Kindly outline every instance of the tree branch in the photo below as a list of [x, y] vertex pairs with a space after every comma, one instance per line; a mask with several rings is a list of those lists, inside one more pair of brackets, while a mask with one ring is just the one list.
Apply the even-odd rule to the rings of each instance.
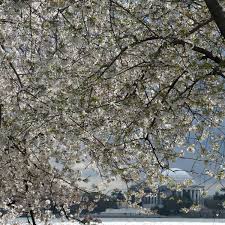
[[2, 112], [3, 104], [0, 104], [0, 129], [2, 126], [2, 117], [3, 119]]
[[194, 33], [209, 23], [213, 21], [213, 18], [212, 17], [208, 19], [198, 24], [198, 25], [188, 32], [187, 36], [188, 36]]
[[36, 225], [34, 214], [33, 210], [30, 210], [30, 214], [33, 225]]
[[[19, 83], [19, 84], [22, 89], [23, 85], [23, 84], [21, 80], [20, 76], [14, 66], [12, 62], [10, 61], [9, 60], [9, 65], [15, 74]], [[1, 48], [6, 52], [7, 52], [5, 47], [2, 43], [1, 45]]]
[[219, 29], [224, 39], [225, 39], [225, 12], [224, 12], [222, 7], [219, 3], [218, 0], [204, 0], [212, 17]]
[[[210, 59], [218, 64], [224, 63], [224, 60], [217, 56], [215, 56], [209, 51], [201, 47], [194, 45], [192, 48], [193, 51], [203, 54], [206, 57], [204, 58]], [[179, 39], [175, 39], [171, 42], [175, 45], [180, 44], [184, 46], [185, 44], [189, 45], [193, 45], [192, 44], [183, 40]]]
[[[71, 219], [67, 213], [63, 205], [61, 205], [61, 210], [63, 213], [66, 219], [69, 220]], [[74, 218], [75, 220], [82, 224], [86, 224], [86, 222], [78, 218]]]
[[156, 153], [156, 150], [149, 138], [149, 134], [148, 133], [145, 139], [149, 144], [156, 159], [161, 169], [164, 169], [164, 167], [158, 157]]

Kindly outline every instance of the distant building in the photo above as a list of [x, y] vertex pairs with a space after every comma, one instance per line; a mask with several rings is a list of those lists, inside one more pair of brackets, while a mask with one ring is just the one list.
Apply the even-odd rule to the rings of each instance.
[[172, 168], [168, 170], [165, 170], [163, 173], [164, 176], [167, 176], [177, 183], [181, 184], [188, 180], [192, 180], [192, 185], [186, 187], [181, 190], [177, 191], [178, 190], [171, 190], [166, 186], [165, 185], [159, 186], [157, 193], [153, 193], [150, 189], [146, 190], [146, 194], [143, 196], [142, 201], [142, 207], [151, 209], [156, 207], [161, 208], [163, 207], [163, 198], [160, 196], [163, 194], [168, 197], [171, 196], [177, 196], [179, 197], [188, 196], [193, 202], [195, 204], [203, 205], [203, 199], [201, 194], [204, 188], [204, 186], [196, 185], [195, 182], [190, 174], [183, 170], [178, 168]]

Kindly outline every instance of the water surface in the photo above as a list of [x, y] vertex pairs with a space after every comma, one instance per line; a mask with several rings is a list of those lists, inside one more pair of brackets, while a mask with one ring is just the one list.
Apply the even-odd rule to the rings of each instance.
[[[225, 219], [217, 219], [193, 218], [195, 219], [189, 218], [114, 218], [106, 218], [102, 219], [102, 225], [220, 225], [224, 224], [225, 225]], [[77, 225], [80, 223], [74, 222], [69, 222], [65, 221], [63, 222], [59, 220], [54, 220], [50, 222], [49, 221], [49, 225]], [[22, 218], [21, 218], [6, 224], [9, 225], [15, 225], [13, 224], [20, 225], [29, 225], [26, 219]], [[37, 225], [44, 225], [44, 223], [37, 223]]]

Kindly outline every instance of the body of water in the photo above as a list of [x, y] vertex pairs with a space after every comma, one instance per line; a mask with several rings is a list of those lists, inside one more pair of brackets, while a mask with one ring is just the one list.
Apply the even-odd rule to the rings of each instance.
[[[114, 218], [106, 218], [102, 219], [102, 225], [220, 225], [224, 224], [225, 225], [225, 219], [208, 219], [200, 218], [196, 219], [188, 218]], [[80, 224], [76, 222], [69, 222], [65, 221], [65, 222], [58, 220], [54, 220], [48, 223], [48, 225], [76, 225]], [[29, 225], [26, 219], [21, 218], [11, 222], [6, 225]], [[36, 223], [39, 225], [44, 225], [44, 223]]]

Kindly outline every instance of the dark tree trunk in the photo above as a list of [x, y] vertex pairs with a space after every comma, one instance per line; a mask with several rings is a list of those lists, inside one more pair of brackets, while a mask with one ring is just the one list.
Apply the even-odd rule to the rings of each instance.
[[224, 13], [223, 9], [219, 3], [218, 0], [204, 0], [213, 19], [217, 25], [221, 33], [225, 40], [225, 11]]
[[33, 225], [37, 225], [35, 221], [35, 219], [33, 211], [34, 210], [30, 210], [30, 214], [32, 222]]

